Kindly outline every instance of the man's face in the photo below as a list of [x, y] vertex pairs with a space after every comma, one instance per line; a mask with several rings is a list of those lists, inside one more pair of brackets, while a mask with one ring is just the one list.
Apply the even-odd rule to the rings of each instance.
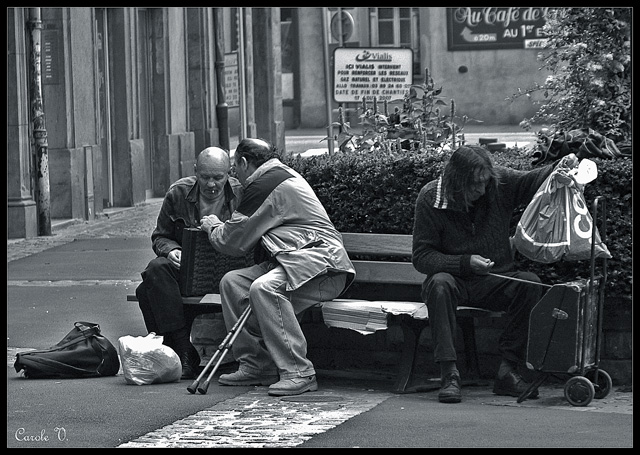
[[233, 165], [238, 179], [244, 187], [246, 180], [249, 176], [246, 159], [239, 157], [239, 154], [236, 153], [234, 157], [234, 163]]
[[196, 170], [196, 174], [201, 196], [206, 199], [211, 200], [216, 198], [221, 194], [228, 179], [228, 169], [220, 162], [213, 160], [203, 160], [198, 166]]
[[485, 194], [486, 187], [491, 177], [489, 170], [482, 171], [475, 172], [471, 185], [468, 189], [468, 199], [472, 202], [477, 200]]

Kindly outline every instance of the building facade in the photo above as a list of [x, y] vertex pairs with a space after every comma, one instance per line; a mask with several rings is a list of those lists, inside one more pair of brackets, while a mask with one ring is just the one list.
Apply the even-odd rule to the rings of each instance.
[[[51, 218], [91, 219], [107, 207], [132, 206], [152, 197], [162, 197], [175, 179], [191, 174], [198, 151], [215, 144], [229, 149], [229, 137], [257, 136], [270, 140], [284, 150], [284, 128], [326, 128], [337, 106], [333, 76], [335, 48], [411, 49], [411, 83], [422, 83], [427, 68], [444, 95], [455, 99], [458, 112], [488, 124], [515, 124], [535, 111], [533, 105], [524, 100], [510, 104], [504, 98], [546, 77], [538, 71], [537, 51], [523, 45], [524, 35], [540, 25], [543, 8], [278, 8], [105, 8], [75, 7], [67, 8], [7, 8], [8, 61], [7, 72], [8, 101], [8, 238], [42, 236], [42, 222], [38, 215], [47, 209]], [[44, 208], [38, 178], [43, 173], [35, 151], [33, 110], [34, 78], [30, 67], [34, 57], [33, 27], [40, 29], [41, 95], [46, 128], [49, 205]], [[234, 61], [235, 73], [229, 73], [224, 61]], [[340, 103], [355, 112], [356, 102]], [[358, 121], [355, 115], [348, 119], [354, 126]]]
[[[196, 154], [206, 146], [217, 145], [229, 148], [228, 107], [225, 101], [224, 80], [225, 24], [230, 22], [230, 8], [8, 8], [8, 129], [8, 238], [32, 237], [41, 232], [42, 222], [37, 201], [48, 200], [39, 196], [49, 191], [49, 218], [90, 219], [108, 207], [135, 205], [150, 197], [163, 197], [171, 183], [182, 176], [192, 175]], [[253, 133], [284, 145], [284, 127], [275, 107], [282, 104], [272, 79], [278, 75], [280, 61], [262, 50], [280, 48], [272, 45], [274, 38], [279, 42], [279, 16], [273, 8], [256, 11], [256, 33], [260, 35], [261, 62], [274, 71], [252, 72], [250, 91], [259, 89], [263, 102], [256, 122], [252, 109], [248, 109], [248, 121]], [[39, 85], [44, 117], [46, 144], [43, 162], [36, 160], [33, 105]], [[252, 12], [246, 8], [241, 14], [250, 38], [252, 30]], [[30, 68], [35, 58], [40, 59], [39, 84]], [[48, 188], [37, 184], [43, 173], [47, 178]], [[252, 55], [249, 51], [246, 60], [252, 65]]]
[[[282, 60], [284, 117], [287, 127], [315, 128], [327, 126], [325, 83], [325, 75], [321, 70], [323, 63], [323, 34], [328, 42], [330, 73], [333, 77], [333, 53], [337, 47], [390, 49], [407, 48], [413, 51], [413, 83], [422, 84], [427, 68], [437, 86], [442, 86], [442, 96], [455, 99], [458, 112], [488, 124], [518, 124], [523, 118], [531, 116], [538, 109], [529, 101], [523, 98], [510, 103], [506, 98], [516, 93], [518, 89], [532, 86], [534, 82], [542, 83], [547, 75], [539, 70], [538, 52], [542, 44], [542, 28], [548, 8], [456, 8], [434, 7], [412, 8], [368, 8], [304, 8], [281, 8], [282, 26]], [[343, 21], [343, 41], [335, 27], [339, 13], [346, 16]], [[334, 94], [336, 81], [330, 80], [330, 93]], [[338, 104], [332, 95], [330, 101], [335, 112]], [[358, 103], [346, 103], [342, 105], [347, 108], [356, 108]], [[329, 29], [323, 30], [323, 13]], [[351, 123], [357, 122], [357, 117], [352, 117]]]

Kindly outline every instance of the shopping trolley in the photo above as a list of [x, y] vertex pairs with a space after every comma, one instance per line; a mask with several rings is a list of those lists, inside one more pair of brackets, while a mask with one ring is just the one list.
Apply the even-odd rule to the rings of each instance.
[[551, 375], [571, 375], [564, 385], [564, 396], [572, 406], [587, 406], [594, 398], [601, 399], [607, 396], [612, 388], [612, 380], [607, 372], [599, 368], [604, 294], [607, 277], [607, 259], [603, 257], [601, 275], [595, 276], [595, 263], [596, 227], [598, 216], [598, 205], [602, 205], [601, 240], [606, 241], [606, 200], [601, 195], [592, 202], [593, 225], [591, 239], [590, 278], [553, 285], [533, 308], [530, 316], [526, 366], [538, 374], [528, 388], [517, 399], [518, 404], [523, 401]]

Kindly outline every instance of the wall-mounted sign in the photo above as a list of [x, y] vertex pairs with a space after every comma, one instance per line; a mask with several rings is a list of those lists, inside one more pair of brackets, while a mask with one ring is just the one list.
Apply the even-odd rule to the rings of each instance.
[[460, 7], [458, 8], [447, 8], [447, 22], [448, 50], [452, 51], [461, 50], [506, 49], [535, 49], [542, 48], [547, 41], [542, 29], [546, 22], [547, 14], [551, 8], [547, 7]]
[[337, 48], [334, 52], [334, 98], [336, 102], [359, 102], [363, 99], [372, 100], [374, 96], [379, 101], [401, 99], [413, 83], [413, 53], [411, 49], [386, 48]]
[[225, 90], [225, 100], [229, 108], [230, 107], [239, 107], [239, 84], [238, 61], [238, 56], [237, 52], [230, 53], [225, 54], [224, 68]]
[[61, 54], [61, 39], [60, 31], [56, 29], [44, 29], [41, 33], [41, 82], [45, 85], [53, 85], [61, 83], [62, 59]]

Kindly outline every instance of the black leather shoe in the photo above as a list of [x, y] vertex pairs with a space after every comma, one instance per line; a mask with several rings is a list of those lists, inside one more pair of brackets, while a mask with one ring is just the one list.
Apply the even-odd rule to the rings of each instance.
[[460, 378], [457, 374], [453, 373], [448, 373], [441, 381], [441, 388], [439, 392], [438, 397], [439, 402], [446, 403], [459, 403], [461, 400], [461, 395]]
[[[517, 372], [509, 372], [502, 378], [496, 378], [493, 389], [493, 393], [499, 395], [518, 397], [529, 388], [530, 384], [524, 381], [524, 380]], [[530, 392], [527, 398], [532, 399], [538, 398], [539, 393], [537, 388]]]
[[193, 345], [191, 345], [190, 348], [180, 354], [179, 355], [181, 361], [182, 367], [182, 372], [181, 379], [192, 379], [196, 377], [196, 372], [200, 364], [200, 357], [197, 351]]

